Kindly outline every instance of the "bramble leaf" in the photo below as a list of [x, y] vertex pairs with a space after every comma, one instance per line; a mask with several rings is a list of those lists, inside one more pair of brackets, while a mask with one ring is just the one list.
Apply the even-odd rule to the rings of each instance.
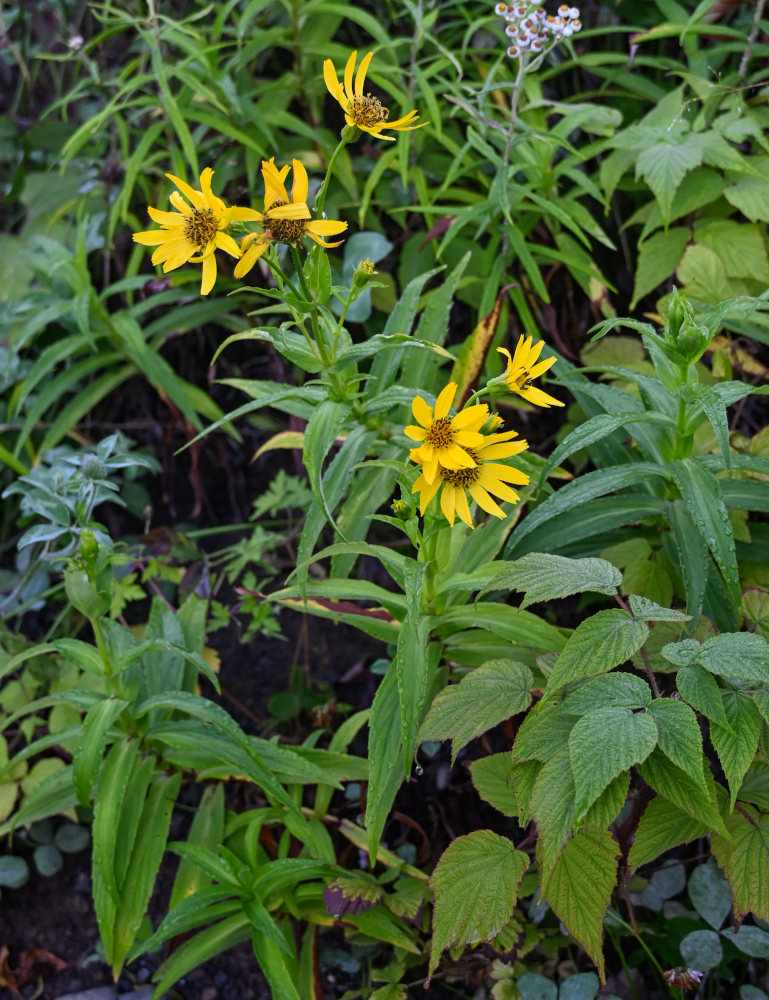
[[542, 874], [542, 892], [548, 903], [570, 932], [583, 946], [597, 966], [601, 980], [605, 982], [605, 969], [602, 949], [603, 921], [616, 881], [618, 848], [610, 833], [589, 829], [580, 831], [568, 842], [559, 858], [549, 871], [540, 866]]
[[576, 799], [575, 804], [577, 819], [582, 819], [589, 808], [611, 781], [624, 771], [646, 759], [657, 743], [658, 733], [653, 717], [647, 712], [634, 713], [626, 708], [613, 707], [599, 709], [584, 716], [574, 725], [569, 740], [569, 751], [575, 783]]
[[511, 841], [488, 830], [482, 830], [458, 838], [452, 842], [439, 860], [430, 881], [435, 894], [435, 903], [429, 971], [431, 975], [443, 950], [454, 945], [486, 940], [497, 935], [510, 917], [516, 904], [518, 884], [529, 865], [529, 856], [516, 849]]
[[648, 627], [644, 622], [635, 621], [627, 612], [620, 609], [609, 609], [601, 611], [582, 622], [570, 636], [557, 661], [548, 681], [547, 692], [551, 694], [572, 681], [608, 672], [622, 663], [639, 650], [650, 633]]
[[418, 741], [452, 739], [452, 766], [459, 751], [473, 739], [514, 715], [525, 710], [531, 702], [530, 689], [533, 683], [533, 675], [528, 667], [514, 660], [491, 660], [465, 676], [459, 684], [448, 686], [439, 692], [419, 730]]

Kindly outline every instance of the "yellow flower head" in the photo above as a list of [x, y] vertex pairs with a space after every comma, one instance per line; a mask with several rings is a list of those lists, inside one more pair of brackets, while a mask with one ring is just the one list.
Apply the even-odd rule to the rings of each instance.
[[483, 444], [484, 436], [478, 432], [489, 416], [486, 404], [476, 404], [461, 411], [452, 418], [448, 415], [458, 384], [451, 382], [440, 392], [433, 410], [421, 396], [417, 395], [412, 402], [412, 411], [418, 425], [410, 425], [405, 428], [405, 435], [422, 444], [410, 451], [410, 458], [422, 465], [422, 477], [429, 486], [435, 483], [440, 463], [446, 470], [473, 469], [476, 464], [470, 450]]
[[374, 52], [369, 52], [363, 59], [356, 73], [353, 86], [353, 76], [357, 55], [357, 50], [351, 53], [346, 65], [344, 75], [344, 86], [339, 82], [336, 69], [330, 59], [323, 61], [324, 80], [328, 90], [341, 106], [348, 126], [357, 128], [375, 137], [392, 141], [395, 137], [383, 134], [384, 128], [399, 131], [414, 130], [428, 123], [411, 124], [418, 116], [418, 112], [413, 110], [403, 117], [393, 122], [388, 122], [389, 110], [382, 105], [379, 99], [369, 93], [364, 95], [363, 89], [366, 73]]
[[503, 348], [496, 349], [508, 358], [505, 379], [509, 390], [535, 405], [543, 407], [556, 406], [563, 406], [563, 403], [540, 389], [531, 385], [532, 380], [546, 372], [556, 361], [555, 356], [536, 362], [544, 346], [544, 341], [539, 341], [533, 345], [531, 336], [527, 340], [521, 335], [512, 358], [507, 350]]
[[341, 242], [327, 242], [321, 237], [339, 234], [347, 228], [347, 222], [331, 220], [310, 220], [310, 212], [306, 203], [308, 191], [308, 175], [303, 165], [298, 159], [293, 159], [293, 183], [290, 198], [284, 183], [290, 169], [287, 164], [278, 170], [272, 157], [269, 161], [262, 161], [262, 174], [265, 185], [264, 213], [255, 212], [253, 216], [262, 223], [265, 231], [248, 234], [241, 239], [242, 258], [235, 267], [235, 277], [239, 278], [246, 274], [273, 241], [288, 244], [298, 243], [304, 236], [308, 236], [322, 247], [337, 247]]
[[214, 252], [217, 247], [236, 258], [241, 257], [241, 251], [235, 241], [224, 231], [233, 221], [253, 221], [259, 216], [249, 208], [225, 207], [224, 202], [213, 194], [211, 187], [212, 169], [207, 167], [200, 175], [201, 190], [195, 190], [184, 181], [170, 174], [165, 175], [180, 189], [171, 193], [170, 200], [174, 212], [161, 211], [149, 206], [148, 211], [151, 218], [161, 225], [160, 229], [134, 233], [132, 238], [139, 244], [157, 247], [151, 258], [153, 264], [162, 263], [164, 273], [187, 263], [202, 263], [201, 294], [208, 295], [215, 282], [217, 270]]
[[508, 484], [526, 485], [529, 481], [528, 475], [511, 466], [500, 463], [492, 460], [508, 458], [525, 450], [528, 446], [526, 440], [512, 441], [517, 435], [515, 431], [482, 435], [483, 441], [479, 446], [468, 450], [475, 463], [474, 467], [450, 470], [439, 465], [437, 475], [432, 483], [428, 482], [424, 473], [416, 480], [412, 492], [420, 494], [420, 511], [422, 515], [440, 489], [440, 510], [453, 527], [456, 513], [463, 522], [472, 528], [473, 524], [467, 497], [467, 492], [481, 509], [499, 518], [507, 516], [491, 495], [516, 504], [520, 497]]

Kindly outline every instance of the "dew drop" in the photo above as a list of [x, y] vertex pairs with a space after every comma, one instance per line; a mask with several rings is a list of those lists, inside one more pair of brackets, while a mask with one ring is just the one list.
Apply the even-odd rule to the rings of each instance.
[[424, 774], [424, 769], [421, 764], [417, 763], [415, 765], [415, 772], [418, 777], [420, 777]]

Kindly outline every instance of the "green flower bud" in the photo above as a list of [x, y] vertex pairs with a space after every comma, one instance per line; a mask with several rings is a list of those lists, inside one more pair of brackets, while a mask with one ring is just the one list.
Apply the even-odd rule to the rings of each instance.
[[84, 530], [81, 535], [80, 556], [83, 562], [88, 569], [94, 571], [99, 553], [99, 548], [97, 540], [90, 530]]

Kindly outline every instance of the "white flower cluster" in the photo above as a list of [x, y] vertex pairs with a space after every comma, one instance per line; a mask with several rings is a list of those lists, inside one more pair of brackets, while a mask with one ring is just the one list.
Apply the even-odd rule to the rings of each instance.
[[555, 15], [547, 15], [543, 7], [536, 7], [530, 3], [510, 3], [500, 2], [495, 5], [495, 13], [507, 21], [506, 33], [511, 41], [507, 54], [512, 58], [516, 58], [525, 52], [541, 53], [549, 42], [567, 38], [579, 31], [581, 27], [578, 8], [562, 4]]

